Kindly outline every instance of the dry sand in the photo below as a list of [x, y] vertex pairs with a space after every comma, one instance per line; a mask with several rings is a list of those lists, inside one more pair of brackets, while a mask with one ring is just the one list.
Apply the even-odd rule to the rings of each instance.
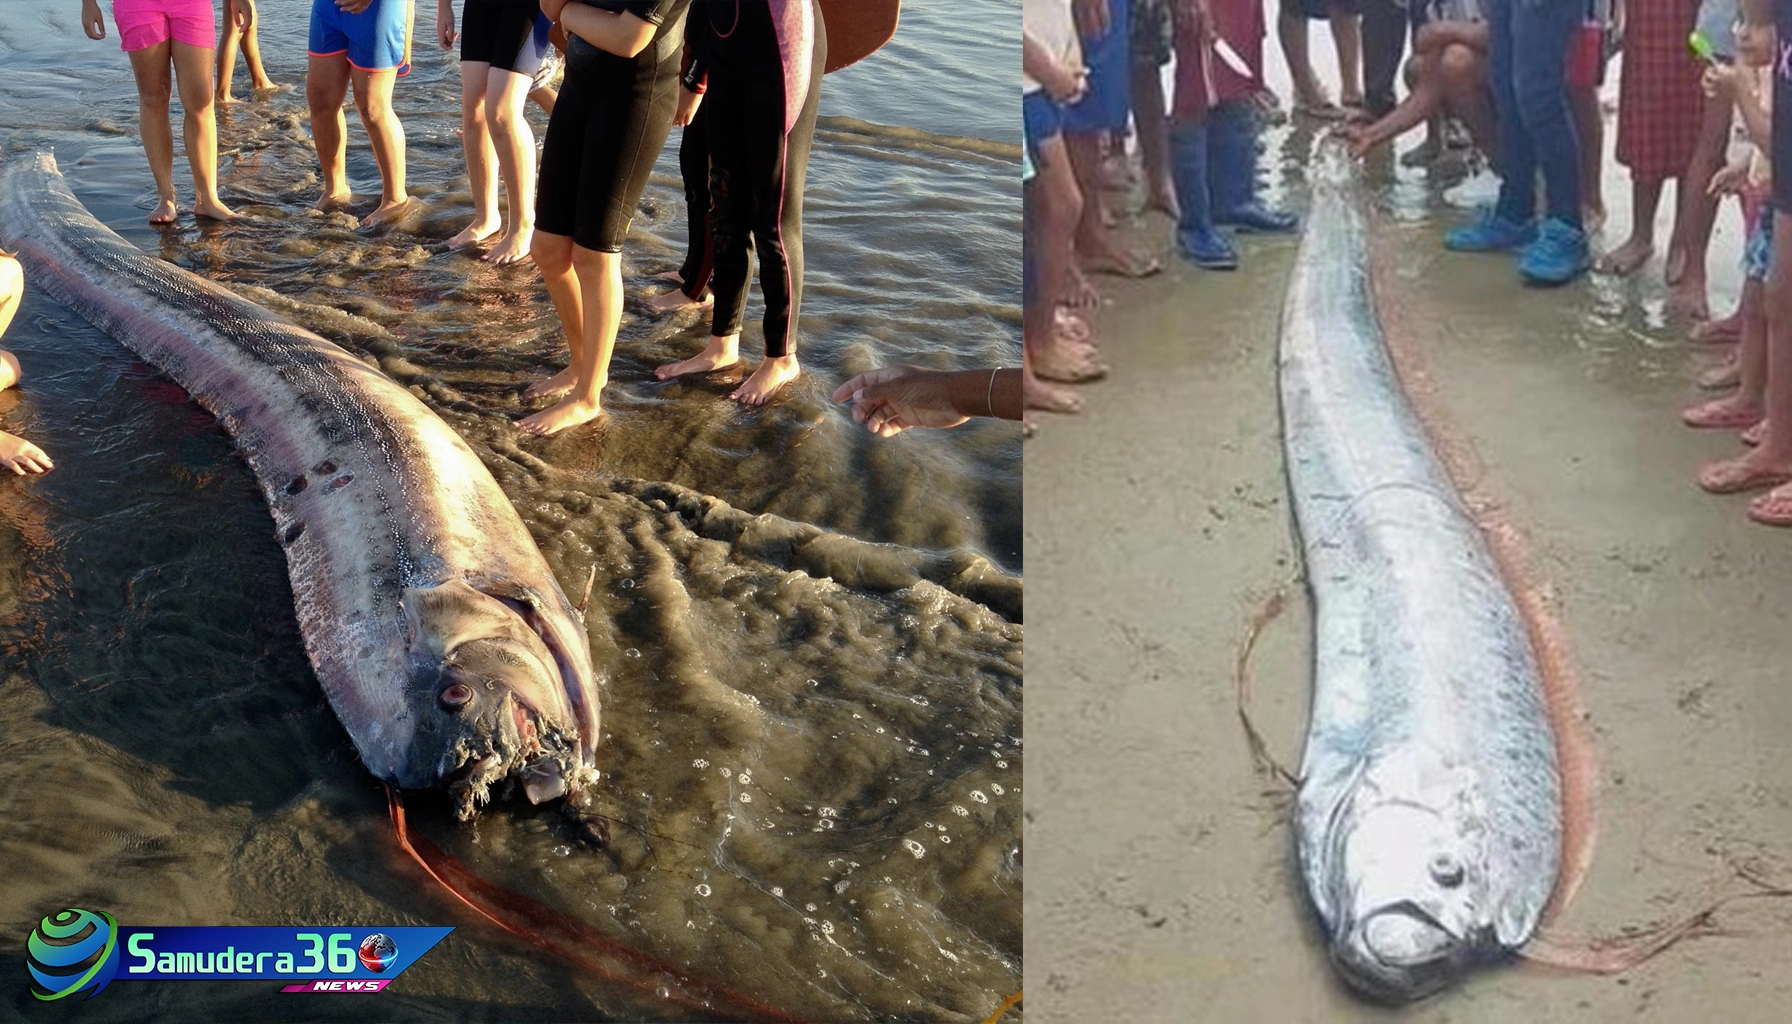
[[[1036, 1021], [1228, 1021], [1785, 1020], [1792, 995], [1792, 900], [1727, 909], [1718, 919], [1737, 934], [1686, 942], [1620, 977], [1579, 976], [1526, 964], [1489, 970], [1450, 991], [1399, 1012], [1364, 1004], [1337, 983], [1293, 865], [1287, 790], [1255, 769], [1236, 715], [1232, 667], [1247, 619], [1299, 569], [1283, 482], [1274, 357], [1293, 240], [1250, 240], [1238, 274], [1203, 273], [1171, 255], [1167, 274], [1144, 282], [1099, 281], [1110, 300], [1098, 321], [1112, 376], [1084, 390], [1090, 409], [1082, 420], [1050, 419], [1028, 448], [1026, 540], [1034, 587], [1026, 732], [1029, 742], [1027, 944], [1029, 1007]], [[1662, 322], [1659, 259], [1636, 283], [1597, 279], [1554, 293], [1523, 289], [1506, 259], [1445, 254], [1440, 235], [1459, 218], [1405, 172], [1377, 216], [1378, 288], [1391, 336], [1427, 365], [1442, 428], [1467, 442], [1474, 498], [1492, 502], [1521, 534], [1527, 559], [1562, 627], [1598, 757], [1598, 841], [1583, 887], [1556, 926], [1571, 934], [1605, 934], [1694, 912], [1743, 866], [1792, 885], [1792, 534], [1748, 524], [1741, 500], [1705, 497], [1692, 482], [1700, 461], [1737, 450], [1732, 434], [1683, 429], [1676, 416], [1705, 357]], [[1297, 768], [1311, 677], [1306, 595], [1295, 587], [1285, 613], [1267, 628], [1254, 662], [1254, 713], [1276, 752]], [[1712, 261], [1719, 310], [1732, 308], [1740, 228], [1726, 210]], [[1624, 238], [1628, 194], [1611, 175], [1606, 246]], [[1163, 243], [1168, 225], [1153, 219], [1137, 237]]]

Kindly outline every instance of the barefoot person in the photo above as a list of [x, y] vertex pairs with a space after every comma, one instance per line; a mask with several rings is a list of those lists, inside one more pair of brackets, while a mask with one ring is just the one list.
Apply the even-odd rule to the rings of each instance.
[[[673, 123], [681, 128], [679, 163], [687, 209], [687, 247], [684, 261], [678, 269], [664, 276], [677, 282], [676, 286], [650, 299], [649, 305], [664, 312], [713, 305], [710, 281], [713, 273], [714, 249], [709, 224], [710, 197], [709, 182], [708, 108], [702, 105], [702, 91], [682, 90]], [[687, 46], [681, 69], [681, 81], [689, 75], [692, 55]], [[706, 84], [692, 80], [697, 89], [705, 89]]]
[[[219, 220], [235, 219], [236, 214], [221, 202], [216, 192], [217, 148], [212, 66], [215, 23], [210, 0], [115, 0], [114, 15], [123, 48], [129, 55], [139, 95], [141, 134], [158, 193], [158, 204], [148, 219], [153, 224], [172, 224], [178, 216], [173, 178], [173, 139], [168, 110], [173, 84], [177, 82], [185, 114], [183, 135], [196, 193], [194, 215]], [[89, 39], [105, 39], [104, 17], [97, 0], [83, 0], [82, 25]]]
[[361, 222], [370, 227], [394, 219], [409, 200], [405, 187], [405, 133], [390, 104], [395, 78], [409, 73], [413, 7], [412, 0], [313, 0], [308, 50], [307, 97], [323, 183], [318, 209], [333, 210], [351, 199], [345, 166], [346, 123], [342, 107], [352, 85], [356, 105], [383, 179], [380, 205]]
[[[465, 0], [461, 30], [462, 142], [475, 209], [473, 221], [448, 241], [450, 250], [479, 244], [503, 227], [498, 206], [498, 182], [493, 173], [494, 156], [509, 200], [509, 227], [500, 241], [480, 258], [501, 266], [518, 262], [527, 255], [533, 234], [536, 143], [523, 111], [538, 71], [551, 49], [547, 38], [551, 25], [534, 0]], [[456, 36], [452, 0], [439, 0], [437, 12], [438, 41], [443, 50], [452, 49]]]
[[260, 57], [257, 28], [257, 13], [253, 0], [223, 0], [222, 32], [217, 47], [216, 82], [216, 103], [229, 104], [236, 102], [232, 94], [232, 81], [239, 44], [251, 77], [253, 90], [259, 94], [275, 90], [276, 86], [266, 73]]
[[[0, 430], [0, 465], [18, 475], [46, 472], [54, 467], [52, 461], [35, 444]], [[19, 264], [12, 254], [0, 251], [0, 336], [4, 335], [20, 304], [23, 290], [23, 277]], [[0, 349], [0, 390], [16, 385], [20, 378], [19, 361], [10, 353]]]
[[[1701, 121], [1700, 67], [1688, 49], [1687, 38], [1694, 24], [1698, 0], [1634, 2], [1627, 3], [1618, 118], [1616, 159], [1630, 170], [1633, 208], [1630, 238], [1597, 261], [1599, 271], [1625, 276], [1641, 268], [1654, 255], [1656, 214], [1665, 183], [1680, 180], [1687, 171], [1697, 144]], [[1676, 267], [1685, 260], [1682, 218], [1677, 215], [1670, 245], [1669, 264]], [[1680, 185], [1703, 191], [1706, 182]]]
[[779, 0], [773, 3], [703, 3], [692, 8], [689, 33], [694, 59], [687, 86], [707, 78], [708, 131], [715, 298], [711, 337], [699, 355], [657, 368], [659, 380], [727, 368], [739, 362], [739, 337], [745, 312], [752, 251], [758, 252], [758, 275], [765, 304], [763, 323], [765, 359], [729, 397], [747, 406], [761, 406], [800, 373], [795, 344], [803, 280], [802, 209], [805, 176], [827, 52], [826, 30], [812, 0]]
[[560, 403], [522, 419], [518, 426], [532, 434], [549, 435], [602, 416], [600, 394], [606, 382], [622, 309], [621, 248], [652, 167], [670, 132], [677, 98], [683, 23], [689, 0], [606, 0], [607, 10], [563, 0], [541, 0], [542, 11], [568, 32], [566, 79], [548, 126], [541, 157], [535, 232], [530, 248], [564, 328], [572, 360], [566, 369], [527, 388], [526, 399], [571, 391]]

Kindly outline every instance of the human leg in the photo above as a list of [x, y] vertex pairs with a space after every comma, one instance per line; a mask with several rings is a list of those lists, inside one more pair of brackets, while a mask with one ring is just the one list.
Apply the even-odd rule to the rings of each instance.
[[362, 221], [364, 226], [375, 226], [393, 218], [409, 200], [406, 185], [406, 138], [402, 124], [394, 112], [391, 103], [392, 91], [398, 74], [392, 70], [366, 71], [351, 68], [350, 74], [356, 106], [369, 139], [382, 179], [382, 193], [380, 205]]
[[172, 43], [172, 59], [185, 114], [183, 137], [196, 192], [195, 212], [197, 216], [220, 220], [235, 219], [238, 215], [219, 199], [216, 188], [218, 159], [213, 78], [213, 50], [207, 28], [207, 46], [201, 47], [177, 40]]
[[491, 125], [488, 113], [488, 82], [490, 75], [490, 63], [464, 60], [460, 64], [463, 151], [474, 208], [474, 220], [448, 241], [450, 250], [477, 244], [498, 230], [502, 223], [497, 204], [497, 181], [492, 172], [497, 157], [491, 137]]
[[534, 227], [534, 191], [536, 176], [534, 137], [524, 115], [524, 108], [531, 83], [529, 75], [491, 69], [488, 76], [485, 107], [491, 124], [491, 134], [508, 201], [509, 227], [497, 246], [482, 258], [497, 265], [507, 265], [521, 260], [528, 251]]
[[169, 118], [169, 104], [173, 88], [172, 71], [172, 39], [166, 39], [151, 46], [128, 52], [138, 90], [141, 135], [158, 194], [158, 204], [149, 219], [152, 224], [172, 223], [176, 217], [176, 199], [172, 176], [173, 138]]

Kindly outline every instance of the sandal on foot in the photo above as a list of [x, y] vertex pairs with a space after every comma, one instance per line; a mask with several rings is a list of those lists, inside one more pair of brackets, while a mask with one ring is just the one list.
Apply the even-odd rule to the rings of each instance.
[[1146, 256], [1127, 256], [1104, 260], [1084, 265], [1084, 270], [1088, 273], [1135, 279], [1147, 278], [1161, 273], [1164, 268], [1162, 262], [1154, 257]]
[[1792, 527], [1792, 491], [1784, 487], [1779, 487], [1755, 499], [1748, 504], [1747, 515], [1752, 521], [1765, 525], [1780, 527]]
[[1743, 457], [1709, 464], [1700, 471], [1698, 478], [1699, 486], [1708, 493], [1719, 495], [1743, 493], [1781, 485], [1792, 481], [1792, 474], [1784, 470], [1761, 467]]
[[1764, 419], [1760, 411], [1736, 408], [1728, 399], [1718, 399], [1685, 408], [1681, 414], [1682, 421], [1686, 426], [1699, 429], [1747, 429]]
[[1757, 447], [1765, 441], [1768, 428], [1768, 421], [1764, 419], [1743, 431], [1739, 436], [1740, 441], [1745, 445], [1751, 447]]

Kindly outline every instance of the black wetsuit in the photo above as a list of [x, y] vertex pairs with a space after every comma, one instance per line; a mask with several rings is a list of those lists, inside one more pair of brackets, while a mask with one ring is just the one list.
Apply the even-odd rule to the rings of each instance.
[[461, 62], [485, 62], [496, 69], [532, 77], [537, 72], [545, 55], [551, 48], [548, 38], [550, 24], [542, 14], [537, 0], [466, 0], [461, 28]]
[[[809, 65], [806, 77], [784, 66], [771, 4], [768, 0], [705, 0], [692, 8], [687, 33], [693, 59], [686, 83], [708, 79], [705, 99], [710, 171], [710, 227], [714, 248], [714, 302], [712, 336], [724, 337], [741, 331], [751, 270], [749, 246], [758, 252], [760, 281], [766, 307], [763, 323], [767, 357], [789, 355], [800, 306], [803, 265], [801, 222], [804, 183], [826, 58], [826, 35], [819, 10], [810, 0], [773, 0], [785, 11], [805, 4], [810, 26], [808, 44]], [[802, 89], [801, 106], [787, 117], [791, 91]]]
[[688, 241], [686, 257], [680, 269], [683, 293], [693, 301], [700, 300], [709, 286], [713, 270], [714, 250], [708, 223], [710, 203], [709, 184], [709, 151], [707, 137], [708, 105], [700, 104], [691, 122], [682, 129], [679, 163], [686, 196]]
[[569, 31], [565, 80], [546, 132], [538, 181], [536, 230], [571, 237], [578, 246], [595, 251], [619, 252], [655, 161], [668, 136], [677, 100], [683, 21], [690, 0], [580, 0], [592, 7], [635, 15], [656, 26], [655, 37], [634, 59], [602, 51]]

